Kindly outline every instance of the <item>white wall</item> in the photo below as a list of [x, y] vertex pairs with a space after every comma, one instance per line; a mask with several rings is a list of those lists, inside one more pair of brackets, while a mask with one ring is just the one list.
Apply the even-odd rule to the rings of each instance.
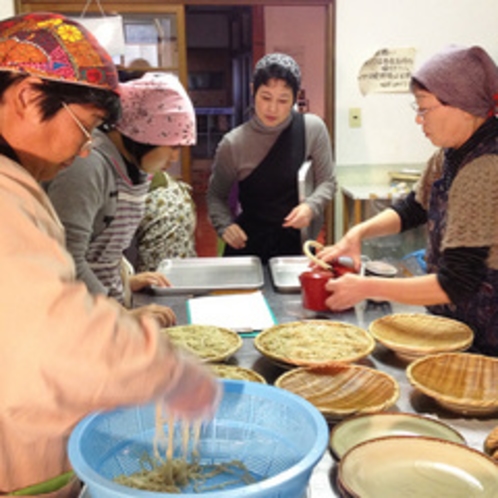
[[[423, 164], [435, 147], [423, 136], [419, 126], [415, 124], [415, 115], [409, 104], [414, 98], [409, 94], [361, 94], [357, 81], [360, 68], [378, 50], [384, 48], [414, 47], [417, 51], [415, 59], [415, 67], [442, 48], [453, 43], [464, 45], [477, 44], [483, 46], [498, 63], [498, 0], [337, 0], [336, 75], [336, 158], [338, 165], [401, 164]], [[362, 126], [358, 128], [349, 128], [348, 110], [354, 107], [362, 108]]]
[[1, 0], [0, 3], [0, 19], [5, 19], [5, 18], [13, 16], [15, 12], [14, 7], [14, 0]]

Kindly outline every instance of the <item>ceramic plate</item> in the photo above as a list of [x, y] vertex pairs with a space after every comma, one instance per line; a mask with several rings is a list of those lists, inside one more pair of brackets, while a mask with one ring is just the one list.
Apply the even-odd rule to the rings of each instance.
[[490, 458], [482, 453], [460, 444], [432, 438], [421, 437], [399, 436], [374, 439], [355, 446], [344, 455], [339, 464], [338, 477], [341, 486], [351, 497], [372, 498], [496, 498], [498, 494], [498, 465]]
[[348, 419], [336, 425], [332, 430], [330, 438], [330, 448], [335, 459], [340, 460], [345, 453], [355, 446], [363, 442], [387, 436], [424, 436], [437, 438], [462, 444], [466, 444], [465, 440], [461, 434], [447, 425], [437, 420], [414, 414], [404, 413], [376, 413], [378, 414], [359, 415]]

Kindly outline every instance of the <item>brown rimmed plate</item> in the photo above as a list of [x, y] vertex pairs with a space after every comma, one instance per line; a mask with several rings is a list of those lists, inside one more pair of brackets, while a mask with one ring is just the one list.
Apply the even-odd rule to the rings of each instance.
[[446, 440], [462, 444], [466, 444], [464, 437], [457, 431], [439, 420], [411, 413], [391, 412], [357, 415], [342, 421], [335, 425], [331, 431], [329, 447], [335, 459], [340, 460], [345, 453], [355, 446], [363, 442], [387, 436], [423, 436]]
[[495, 498], [498, 494], [498, 466], [491, 458], [476, 450], [460, 444], [433, 438], [404, 436], [393, 436], [370, 440], [359, 444], [348, 451], [339, 462], [338, 479], [340, 487], [347, 496], [355, 498], [399, 498], [403, 497], [420, 498], [434, 497], [441, 498]]

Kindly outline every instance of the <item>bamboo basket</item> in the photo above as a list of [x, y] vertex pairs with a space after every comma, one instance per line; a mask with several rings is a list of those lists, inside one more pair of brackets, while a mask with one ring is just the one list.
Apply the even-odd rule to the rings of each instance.
[[481, 355], [468, 353], [443, 353], [435, 355], [430, 355], [416, 360], [407, 367], [406, 374], [411, 384], [422, 393], [432, 398], [446, 409], [465, 415], [474, 416], [488, 415], [498, 411], [498, 359]]
[[299, 395], [314, 405], [327, 419], [334, 420], [342, 419], [355, 414], [374, 413], [386, 410], [396, 403], [399, 397], [399, 386], [395, 379], [383, 372], [364, 366], [348, 364], [336, 364], [338, 365], [316, 368], [299, 368], [288, 371], [282, 375], [276, 380], [275, 385]]

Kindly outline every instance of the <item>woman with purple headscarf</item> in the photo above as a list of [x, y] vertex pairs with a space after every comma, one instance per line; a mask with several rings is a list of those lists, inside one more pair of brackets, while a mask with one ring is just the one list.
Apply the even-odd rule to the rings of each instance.
[[318, 256], [327, 262], [343, 254], [353, 256], [358, 266], [362, 240], [395, 233], [426, 224], [428, 229], [427, 265], [429, 274], [407, 279], [385, 279], [348, 275], [328, 283], [327, 288], [332, 293], [326, 304], [333, 310], [344, 309], [365, 298], [373, 297], [415, 305], [425, 305], [430, 312], [465, 322], [473, 329], [475, 338], [471, 350], [498, 357], [498, 121], [495, 114], [498, 95], [498, 68], [488, 54], [480, 47], [474, 46], [469, 48], [451, 47], [432, 57], [413, 74], [411, 83], [417, 122], [431, 142], [440, 148], [429, 161], [420, 181], [407, 197], [374, 217], [353, 227], [338, 243], [323, 250]]
[[[152, 176], [158, 172], [164, 171], [179, 158], [180, 147], [194, 144], [196, 140], [195, 115], [191, 101], [177, 77], [171, 74], [159, 73], [147, 73], [140, 78], [123, 83], [119, 87], [123, 111], [122, 116], [116, 127], [105, 132], [97, 130], [93, 135], [94, 146], [88, 157], [76, 159], [71, 167], [59, 173], [46, 189], [66, 230], [67, 246], [75, 261], [79, 278], [85, 282], [92, 293], [109, 295], [128, 307], [130, 293], [126, 290], [137, 291], [147, 286], [169, 286], [168, 281], [160, 272], [150, 271], [134, 274], [128, 277], [122, 270], [123, 253], [130, 245], [145, 212], [145, 203]], [[138, 314], [145, 312], [155, 314], [164, 327], [175, 323], [175, 315], [169, 307], [153, 304], [131, 310]]]

